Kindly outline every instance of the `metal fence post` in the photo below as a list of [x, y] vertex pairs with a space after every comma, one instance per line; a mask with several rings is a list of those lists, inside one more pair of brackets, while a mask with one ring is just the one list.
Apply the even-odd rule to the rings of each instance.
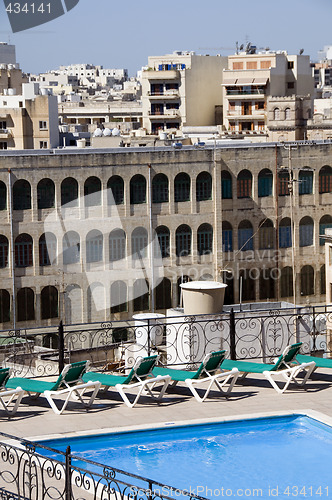
[[147, 353], [149, 357], [151, 353], [151, 340], [150, 323], [150, 319], [147, 319]]
[[230, 315], [230, 356], [231, 360], [236, 360], [236, 348], [235, 329], [235, 317], [234, 310], [235, 309], [231, 308]]
[[66, 450], [65, 457], [65, 500], [72, 500], [72, 490], [71, 479], [72, 475], [71, 464], [71, 448], [69, 445]]
[[62, 319], [59, 324], [58, 330], [59, 342], [59, 358], [58, 362], [59, 366], [59, 374], [61, 373], [64, 367], [64, 329]]

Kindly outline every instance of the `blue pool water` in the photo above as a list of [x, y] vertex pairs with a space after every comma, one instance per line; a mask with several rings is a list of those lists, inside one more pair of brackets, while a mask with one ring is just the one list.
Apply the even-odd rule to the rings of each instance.
[[40, 443], [63, 452], [69, 444], [74, 454], [91, 460], [149, 478], [179, 488], [190, 490], [201, 496], [214, 499], [232, 496], [253, 497], [266, 499], [277, 498], [332, 498], [332, 428], [306, 416], [297, 415], [291, 416], [165, 428], [156, 430], [140, 431], [43, 441]]

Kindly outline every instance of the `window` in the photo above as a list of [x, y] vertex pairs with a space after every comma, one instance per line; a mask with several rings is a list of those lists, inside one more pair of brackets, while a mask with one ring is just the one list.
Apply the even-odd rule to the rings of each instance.
[[7, 237], [3, 236], [5, 235], [0, 235], [0, 268], [4, 268], [7, 267], [8, 263], [8, 255], [9, 243]]
[[255, 288], [255, 281], [252, 277], [249, 269], [245, 269], [240, 271], [240, 283], [242, 283], [242, 300], [245, 301], [254, 301], [256, 297]]
[[197, 176], [196, 183], [196, 200], [198, 201], [202, 201], [211, 200], [212, 198], [212, 179], [211, 175], [207, 172], [202, 172]]
[[274, 120], [280, 120], [280, 110], [279, 108], [275, 108], [274, 111]]
[[286, 108], [285, 111], [285, 120], [290, 120], [291, 118], [291, 112], [290, 108]]
[[282, 219], [279, 225], [279, 248], [288, 248], [292, 246], [292, 236], [291, 223], [290, 218], [285, 218], [283, 219]]
[[[167, 278], [163, 278], [156, 288], [155, 292], [156, 298], [156, 308], [157, 310], [164, 309], [169, 309], [171, 306], [171, 281]], [[162, 335], [162, 331], [163, 327], [161, 324], [160, 329], [160, 336]]]
[[4, 289], [0, 289], [0, 323], [9, 322], [10, 320], [10, 295], [8, 291]]
[[0, 141], [0, 150], [7, 150], [8, 146], [7, 142], [5, 141]]
[[238, 233], [238, 249], [242, 251], [252, 250], [254, 249], [253, 234], [253, 229], [252, 224], [248, 221], [243, 221], [239, 224]]
[[302, 267], [301, 272], [301, 295], [307, 296], [308, 295], [313, 295], [314, 293], [314, 270], [311, 265], [307, 265]]
[[320, 194], [327, 193], [331, 193], [332, 191], [332, 168], [329, 166], [323, 166], [320, 171], [319, 174], [319, 192]]
[[27, 234], [21, 234], [16, 238], [15, 243], [15, 263], [16, 267], [29, 267], [33, 265], [33, 241], [31, 236]]
[[273, 276], [273, 269], [271, 269], [263, 268], [260, 273], [259, 280], [259, 299], [262, 300], [271, 299], [275, 298], [275, 280]]
[[251, 173], [247, 170], [242, 170], [239, 174], [237, 180], [237, 197], [240, 198], [250, 198], [251, 196], [252, 184], [252, 177]]
[[37, 188], [37, 197], [38, 209], [44, 209], [53, 208], [55, 205], [55, 187], [54, 182], [50, 179], [43, 179], [38, 183]]
[[222, 199], [232, 199], [232, 179], [230, 173], [225, 171], [222, 171], [221, 175], [222, 193]]
[[246, 65], [247, 70], [252, 70], [257, 69], [257, 61], [248, 61]]
[[19, 180], [14, 183], [13, 188], [13, 210], [22, 210], [31, 209], [31, 187], [28, 181], [24, 180]]
[[56, 263], [57, 251], [57, 241], [55, 235], [49, 232], [42, 234], [39, 240], [39, 264], [41, 267], [45, 266], [49, 266]]
[[287, 84], [287, 88], [290, 89], [294, 89], [295, 87], [295, 83], [293, 82], [288, 82]]
[[176, 255], [179, 257], [183, 256], [187, 256], [191, 254], [191, 244], [192, 234], [191, 229], [188, 225], [182, 224], [184, 225], [179, 226], [176, 231]]
[[259, 227], [259, 249], [263, 250], [264, 249], [272, 249], [274, 248], [274, 244], [275, 232], [272, 221], [268, 219], [269, 220], [262, 221]]
[[244, 63], [242, 62], [233, 62], [233, 70], [242, 70], [244, 66]]
[[115, 175], [109, 179], [107, 185], [108, 201], [108, 205], [119, 205], [124, 203], [124, 183], [123, 179], [119, 176]]
[[46, 149], [48, 148], [48, 144], [47, 141], [40, 141], [39, 144], [39, 149]]
[[138, 311], [144, 311], [149, 309], [149, 286], [147, 281], [145, 280], [141, 279], [135, 281], [133, 287], [133, 291], [134, 295], [133, 299], [133, 309], [135, 312]]
[[137, 227], [132, 233], [131, 239], [132, 251], [132, 260], [138, 260], [147, 257], [148, 238], [148, 234], [145, 228], [141, 227]]
[[115, 229], [110, 233], [109, 238], [109, 258], [110, 262], [113, 262], [125, 259], [126, 253], [126, 236], [125, 232], [121, 229]]
[[39, 129], [42, 130], [46, 130], [48, 129], [47, 125], [47, 121], [39, 121]]
[[0, 181], [0, 211], [5, 210], [6, 210], [7, 206], [7, 190], [6, 186], [4, 182]]
[[161, 256], [162, 258], [166, 258], [170, 256], [170, 233], [169, 229], [165, 226], [158, 226], [156, 230]]
[[77, 263], [80, 261], [80, 237], [78, 233], [74, 231], [69, 231], [64, 235], [63, 240], [63, 264], [66, 265]]
[[299, 224], [299, 246], [302, 247], [309, 246], [313, 245], [313, 241], [314, 225], [313, 219], [310, 217], [305, 217], [303, 218], [302, 218]]
[[265, 197], [272, 196], [273, 176], [272, 172], [268, 169], [264, 169], [259, 173], [258, 178], [258, 197]]
[[299, 195], [312, 194], [313, 192], [313, 172], [309, 170], [301, 170], [299, 174]]
[[293, 296], [293, 275], [292, 268], [288, 266], [285, 267], [281, 269], [280, 286], [280, 291], [281, 297], [289, 297]]
[[[325, 215], [320, 219], [319, 226], [319, 235], [324, 235], [326, 229], [332, 228], [332, 217], [329, 215]], [[325, 240], [324, 238], [320, 238], [319, 241], [320, 246], [322, 246], [325, 244]]]
[[30, 288], [21, 288], [17, 293], [17, 321], [27, 321], [34, 320], [35, 318], [34, 291]]
[[78, 206], [78, 184], [76, 180], [70, 177], [63, 180], [61, 184], [61, 205], [66, 207], [74, 207]]
[[231, 101], [233, 102], [229, 101], [229, 111], [231, 111], [231, 112], [235, 111], [236, 107], [236, 106], [235, 102]]
[[260, 64], [260, 68], [263, 69], [268, 69], [270, 68], [272, 64], [271, 60], [267, 60], [265, 61], [261, 61]]
[[101, 262], [103, 259], [103, 236], [101, 232], [96, 230], [92, 230], [87, 234], [86, 241], [86, 257], [87, 263]]
[[265, 102], [263, 101], [259, 101], [257, 102], [256, 103], [256, 110], [264, 110], [265, 108]]
[[326, 294], [326, 277], [325, 264], [320, 267], [320, 294], [322, 295]]
[[289, 173], [287, 172], [279, 172], [278, 177], [278, 192], [279, 196], [288, 196], [290, 193], [289, 189], [290, 183]]
[[141, 204], [146, 203], [146, 181], [145, 177], [139, 174], [137, 174], [131, 179], [130, 184], [130, 204]]
[[0, 121], [0, 132], [6, 129], [7, 129], [7, 122], [5, 121]]
[[58, 291], [56, 287], [52, 286], [45, 286], [41, 291], [41, 319], [49, 319], [58, 317]]
[[128, 310], [127, 297], [127, 286], [124, 282], [119, 280], [111, 284], [111, 311], [110, 309], [111, 314], [117, 313], [124, 312]]
[[158, 174], [153, 178], [152, 183], [152, 202], [155, 203], [167, 203], [169, 200], [169, 194], [168, 179], [166, 175], [162, 174]]
[[226, 221], [222, 221], [222, 251], [225, 252], [229, 252], [233, 251], [233, 239], [232, 235], [233, 231], [232, 227], [230, 223]]
[[174, 192], [175, 202], [181, 202], [190, 201], [190, 178], [188, 174], [184, 173], [180, 173], [175, 177], [174, 184]]
[[84, 196], [85, 206], [87, 207], [100, 206], [101, 204], [101, 182], [99, 178], [92, 176], [87, 179], [84, 184]]
[[211, 225], [209, 224], [203, 224], [198, 228], [197, 235], [197, 250], [199, 255], [203, 255], [210, 254], [212, 251], [213, 239], [213, 230]]
[[288, 61], [288, 69], [293, 69], [294, 67], [294, 61]]

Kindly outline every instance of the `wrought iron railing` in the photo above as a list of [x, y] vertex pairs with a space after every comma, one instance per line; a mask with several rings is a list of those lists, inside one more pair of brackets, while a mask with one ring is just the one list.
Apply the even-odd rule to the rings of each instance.
[[160, 362], [165, 365], [176, 365], [182, 368], [190, 368], [201, 362], [205, 354], [215, 350], [226, 349], [232, 359], [252, 359], [269, 362], [289, 344], [299, 340], [303, 343], [302, 352], [331, 357], [332, 325], [332, 305], [312, 307], [271, 308], [271, 304], [265, 304], [265, 309], [259, 309], [260, 303], [253, 306], [243, 305], [240, 311], [238, 306], [217, 315], [184, 316], [180, 311], [175, 311], [178, 315], [171, 317], [123, 321], [113, 321], [80, 325], [61, 325], [57, 328], [40, 328], [0, 332], [0, 366], [8, 366], [13, 368], [15, 375], [39, 377], [57, 374], [65, 363], [88, 359], [96, 369], [112, 370], [132, 365], [136, 357], [156, 353], [160, 354]]
[[177, 498], [184, 500], [207, 500], [203, 497], [194, 495], [191, 491], [187, 491], [118, 469], [109, 464], [101, 464], [72, 454], [69, 446], [65, 452], [58, 451], [38, 443], [17, 438], [8, 434], [0, 433], [0, 498], [4, 500], [49, 500], [53, 499], [62, 500], [81, 500], [85, 499], [118, 500], [138, 499], [143, 500], [165, 500]]

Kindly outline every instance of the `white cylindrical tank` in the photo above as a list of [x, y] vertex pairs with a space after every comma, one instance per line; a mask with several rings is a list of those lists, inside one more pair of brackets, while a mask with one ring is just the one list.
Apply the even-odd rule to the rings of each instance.
[[161, 318], [165, 318], [165, 314], [153, 313], [141, 313], [133, 315], [133, 319], [135, 320], [135, 335], [137, 344], [143, 346], [147, 346], [148, 342], [148, 334], [150, 328], [150, 347], [157, 346], [161, 344], [163, 340], [164, 328], [164, 322], [160, 321]]
[[223, 308], [225, 289], [227, 285], [223, 283], [211, 281], [191, 281], [193, 282], [183, 283], [180, 286], [182, 290], [184, 309], [184, 315], [210, 314], [217, 314], [221, 312]]

